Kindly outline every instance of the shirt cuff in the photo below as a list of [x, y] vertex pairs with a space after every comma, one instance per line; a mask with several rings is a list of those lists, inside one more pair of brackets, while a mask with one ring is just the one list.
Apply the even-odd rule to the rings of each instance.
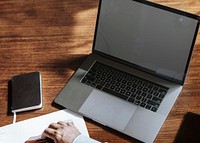
[[81, 135], [77, 136], [74, 140], [73, 143], [101, 143], [91, 138], [87, 137], [83, 135]]

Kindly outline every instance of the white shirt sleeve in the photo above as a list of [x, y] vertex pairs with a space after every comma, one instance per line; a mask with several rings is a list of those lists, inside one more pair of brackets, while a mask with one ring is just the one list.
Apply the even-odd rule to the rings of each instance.
[[93, 139], [85, 136], [84, 135], [80, 135], [78, 136], [74, 139], [73, 143], [100, 143], [100, 142]]

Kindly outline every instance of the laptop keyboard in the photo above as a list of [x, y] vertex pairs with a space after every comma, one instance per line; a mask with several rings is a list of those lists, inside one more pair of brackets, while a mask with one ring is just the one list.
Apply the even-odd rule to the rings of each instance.
[[114, 68], [104, 64], [97, 62], [95, 62], [90, 68], [89, 70], [84, 76], [81, 81], [81, 82], [93, 87], [104, 92], [105, 92], [122, 99], [126, 101], [142, 107], [152, 111], [156, 112], [167, 92], [168, 88], [157, 84], [152, 82], [133, 75], [127, 73]]

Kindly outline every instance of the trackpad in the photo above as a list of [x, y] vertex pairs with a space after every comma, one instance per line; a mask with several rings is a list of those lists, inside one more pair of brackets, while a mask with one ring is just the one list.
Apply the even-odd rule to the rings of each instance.
[[85, 115], [95, 120], [100, 123], [115, 129], [121, 131], [123, 131], [131, 118], [134, 112], [136, 111], [137, 107], [137, 106], [129, 104], [122, 100], [114, 97], [112, 95], [108, 95], [105, 93], [97, 90], [93, 90], [92, 92], [80, 109], [79, 111]]

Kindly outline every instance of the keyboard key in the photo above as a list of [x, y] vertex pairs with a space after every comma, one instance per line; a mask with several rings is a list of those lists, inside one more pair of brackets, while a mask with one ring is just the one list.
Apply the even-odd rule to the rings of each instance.
[[119, 86], [120, 86], [120, 83], [119, 82], [115, 82], [117, 83], [114, 85]]
[[117, 78], [117, 81], [120, 82], [123, 80], [121, 78]]
[[150, 105], [146, 105], [145, 109], [146, 108], [147, 109], [151, 109], [151, 106]]
[[143, 88], [142, 91], [147, 92], [148, 90], [148, 88]]
[[131, 95], [132, 98], [135, 98], [136, 96], [135, 92], [134, 94], [133, 92]]
[[147, 100], [148, 99], [143, 97], [141, 100], [141, 101], [146, 102]]
[[127, 86], [125, 89], [129, 91], [131, 88], [130, 86]]
[[94, 77], [96, 74], [92, 69], [90, 72], [89, 71], [87, 75], [90, 76]]
[[144, 97], [147, 97], [147, 93], [143, 92], [142, 93], [141, 95]]
[[105, 82], [103, 81], [99, 84], [103, 86], [104, 84], [105, 86]]
[[122, 83], [125, 84], [128, 82], [126, 80], [122, 80]]
[[121, 88], [125, 88], [126, 86], [127, 85], [123, 84], [119, 87]]
[[111, 78], [110, 80], [109, 78], [104, 81], [108, 83], [111, 81]]
[[91, 84], [92, 87], [96, 87], [96, 84], [94, 83]]
[[134, 77], [132, 80], [132, 83], [136, 83], [137, 81]]
[[159, 105], [159, 103], [157, 103], [151, 100], [148, 100], [147, 103], [153, 106], [158, 107]]
[[143, 83], [142, 85], [143, 87], [147, 87], [148, 85], [148, 83]]
[[136, 93], [137, 95], [141, 95], [139, 94], [143, 93], [139, 90], [137, 90]]
[[131, 94], [131, 92], [127, 91], [126, 94], [128, 96], [132, 95]]
[[99, 74], [101, 74], [103, 72], [99, 70], [98, 73]]
[[125, 90], [123, 89], [119, 92], [123, 94], [125, 93]]
[[148, 90], [149, 95], [150, 94], [153, 94], [153, 90]]
[[144, 82], [141, 81], [137, 81], [137, 84], [140, 85]]
[[156, 90], [160, 89], [156, 86], [154, 86], [153, 89], [154, 91], [158, 91]]
[[150, 98], [154, 97], [150, 94], [148, 94], [147, 97], [148, 99], [152, 99]]
[[101, 77], [100, 80], [104, 81], [105, 79], [105, 77]]
[[125, 100], [127, 100], [128, 97], [124, 95], [117, 92], [116, 92], [104, 87], [102, 90], [103, 91], [108, 93], [112, 95], [114, 95]]
[[96, 88], [100, 90], [101, 90], [103, 86], [99, 85], [97, 85]]
[[110, 74], [108, 74], [107, 77], [110, 78], [113, 76]]
[[148, 87], [150, 89], [154, 88], [153, 87], [153, 85], [149, 84]]
[[133, 98], [129, 98], [128, 100], [129, 102], [134, 103], [135, 99]]
[[137, 84], [133, 84], [132, 87], [135, 88], [137, 87]]
[[108, 88], [110, 87], [110, 84], [108, 83], [104, 86]]
[[159, 92], [162, 94], [166, 94], [167, 90], [161, 88], [160, 90], [159, 88]]
[[128, 82], [127, 85], [130, 86], [133, 84], [130, 82]]
[[140, 105], [141, 107], [145, 107], [146, 105], [146, 103], [142, 102]]
[[116, 90], [114, 91], [119, 92], [120, 90], [120, 88], [118, 87], [114, 89]]
[[92, 82], [91, 81], [87, 81], [86, 83], [87, 85], [91, 85]]
[[116, 82], [113, 80], [111, 80], [111, 82], [110, 82], [113, 86]]
[[97, 80], [94, 81], [96, 82], [94, 83], [99, 84], [101, 81], [97, 79]]
[[143, 97], [138, 95], [136, 98], [138, 100], [139, 100]]
[[106, 72], [103, 72], [102, 75], [105, 76], [106, 76]]
[[98, 79], [102, 76], [98, 75], [95, 75], [97, 76], [94, 78]]
[[117, 87], [113, 85], [109, 88], [113, 90]]
[[153, 95], [158, 96], [160, 94], [158, 92], [154, 91]]
[[159, 98], [163, 99], [165, 95], [166, 94], [159, 94]]
[[118, 78], [115, 76], [113, 76], [112, 79], [115, 80]]
[[139, 105], [141, 102], [142, 101], [136, 100], [135, 99], [134, 104]]
[[136, 89], [134, 88], [132, 88], [131, 91], [132, 92], [134, 93], [135, 91], [136, 93]]
[[153, 97], [152, 100], [158, 103], [161, 103], [162, 100], [161, 99], [157, 97]]
[[154, 107], [153, 108], [152, 106], [151, 111], [156, 112], [158, 108]]
[[141, 86], [138, 86], [137, 89], [140, 90], [144, 87]]

